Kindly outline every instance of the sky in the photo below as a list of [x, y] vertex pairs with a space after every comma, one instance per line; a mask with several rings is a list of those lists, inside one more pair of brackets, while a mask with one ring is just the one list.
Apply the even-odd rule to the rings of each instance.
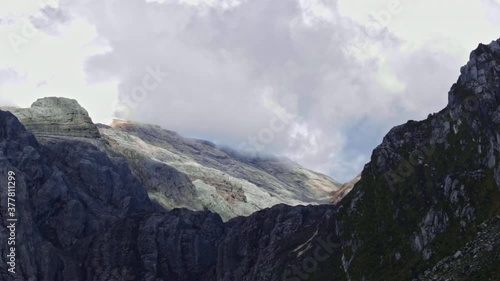
[[360, 173], [376, 147], [390, 128], [410, 120], [420, 120], [446, 106], [448, 91], [457, 78], [470, 53], [480, 43], [488, 43], [500, 37], [500, 0], [238, 0], [48, 0], [32, 1], [0, 0], [0, 104], [27, 107], [39, 97], [59, 96], [77, 99], [88, 111], [94, 122], [109, 123], [115, 117], [156, 124], [186, 136], [211, 140], [221, 145], [228, 145], [251, 154], [273, 154], [286, 156], [308, 168], [327, 174], [340, 181], [348, 181]]

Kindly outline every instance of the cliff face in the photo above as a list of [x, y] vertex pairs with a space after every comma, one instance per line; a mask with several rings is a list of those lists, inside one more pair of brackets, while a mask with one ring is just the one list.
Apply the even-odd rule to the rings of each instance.
[[[327, 280], [325, 276], [336, 276], [337, 280], [412, 280], [427, 268], [432, 268], [442, 259], [455, 253], [476, 237], [481, 223], [490, 221], [500, 214], [500, 165], [499, 161], [500, 137], [499, 111], [500, 99], [500, 39], [488, 45], [481, 45], [471, 54], [469, 63], [462, 69], [460, 77], [449, 93], [449, 102], [446, 108], [422, 121], [410, 121], [391, 130], [373, 153], [370, 161], [364, 168], [361, 178], [349, 195], [341, 201], [327, 231], [336, 235], [336, 241], [339, 245], [340, 262], [333, 257], [330, 261], [322, 264], [326, 267], [311, 275], [311, 280]], [[462, 277], [452, 280], [493, 280], [498, 277], [500, 261], [499, 256], [493, 253], [485, 253], [489, 258]], [[341, 272], [335, 271], [338, 267], [342, 268]], [[459, 276], [459, 268], [454, 275]]]
[[[17, 275], [8, 274], [4, 243], [1, 247], [0, 280], [111, 280], [254, 281], [289, 280], [497, 280], [500, 275], [500, 262], [498, 238], [498, 221], [500, 217], [499, 109], [500, 103], [500, 39], [488, 45], [481, 45], [471, 55], [471, 59], [450, 92], [448, 107], [420, 122], [410, 121], [391, 130], [373, 153], [358, 182], [350, 193], [336, 205], [297, 207], [281, 205], [259, 211], [247, 217], [236, 217], [224, 223], [219, 215], [209, 212], [195, 212], [183, 209], [166, 212], [151, 203], [142, 184], [132, 173], [124, 157], [114, 157], [116, 152], [105, 143], [87, 138], [45, 138], [39, 142], [12, 114], [0, 111], [0, 172], [5, 175], [9, 170], [16, 172], [18, 211], [18, 243]], [[6, 241], [6, 200], [1, 200], [0, 240]], [[0, 176], [2, 187], [7, 185], [5, 176]], [[6, 189], [0, 189], [1, 198], [5, 198]]]
[[100, 136], [97, 128], [93, 123], [86, 110], [78, 104], [77, 100], [53, 98], [43, 98], [34, 102], [30, 108], [15, 108], [11, 107], [2, 109], [10, 111], [19, 118], [27, 129], [37, 135], [82, 137], [93, 138], [97, 138]]
[[[6, 268], [6, 250], [2, 244], [2, 262], [0, 266], [0, 280], [80, 280], [83, 273], [81, 263], [96, 235], [118, 220], [136, 214], [151, 212], [153, 207], [139, 181], [132, 176], [128, 167], [123, 159], [109, 157], [95, 147], [84, 142], [53, 141], [41, 146], [32, 134], [26, 131], [24, 127], [11, 113], [0, 111], [0, 171], [2, 175], [0, 179], [2, 186], [7, 186], [8, 171], [15, 172], [17, 226], [16, 230], [17, 244], [17, 274], [9, 275]], [[7, 189], [2, 187], [0, 194], [2, 199], [0, 203], [2, 225], [0, 231], [2, 242], [11, 234], [7, 232]]]

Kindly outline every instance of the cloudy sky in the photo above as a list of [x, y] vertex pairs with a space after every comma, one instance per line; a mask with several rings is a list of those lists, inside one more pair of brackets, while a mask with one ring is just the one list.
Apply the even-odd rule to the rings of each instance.
[[41, 96], [62, 96], [77, 99], [89, 112], [95, 122], [108, 123], [115, 117], [157, 124], [187, 136], [207, 139], [247, 150], [285, 155], [308, 167], [345, 182], [358, 174], [369, 159], [371, 152], [390, 128], [409, 119], [420, 120], [446, 106], [448, 89], [458, 77], [460, 67], [467, 62], [470, 51], [480, 43], [488, 43], [500, 37], [500, 0], [205, 0], [48, 0], [34, 1], [0, 0], [0, 104], [26, 107]]

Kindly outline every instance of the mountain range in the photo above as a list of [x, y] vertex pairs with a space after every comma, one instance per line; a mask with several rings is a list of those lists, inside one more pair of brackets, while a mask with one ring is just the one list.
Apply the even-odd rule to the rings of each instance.
[[259, 210], [271, 207], [278, 204], [296, 205], [325, 204], [330, 203], [332, 195], [339, 189], [342, 184], [326, 176], [304, 168], [289, 159], [270, 156], [249, 156], [228, 147], [218, 147], [209, 141], [186, 138], [157, 126], [116, 119], [110, 125], [94, 124], [85, 109], [80, 106], [76, 100], [52, 97], [39, 99], [29, 108], [3, 108], [11, 111], [42, 144], [62, 141], [69, 142], [84, 142], [97, 147], [111, 157], [125, 157], [132, 172], [143, 184], [152, 200], [166, 209], [185, 208], [192, 210], [208, 210], [218, 213], [225, 220], [240, 216], [247, 216]]
[[[343, 186], [330, 178], [305, 169], [285, 159], [273, 158], [254, 159], [204, 141], [188, 139], [158, 127], [119, 120], [108, 126], [93, 124], [85, 110], [72, 100], [50, 98], [36, 101], [30, 109], [7, 108], [0, 112], [0, 174], [15, 173], [18, 223], [17, 230], [17, 273], [7, 272], [6, 248], [1, 247], [0, 280], [125, 280], [224, 281], [325, 280], [499, 280], [500, 269], [500, 38], [488, 45], [479, 44], [448, 94], [448, 104], [444, 109], [421, 121], [410, 121], [392, 129], [375, 149], [359, 178]], [[6, 200], [1, 200], [1, 241], [8, 237]], [[0, 176], [0, 184], [7, 187], [7, 176]], [[7, 188], [0, 189], [1, 198], [7, 198]]]

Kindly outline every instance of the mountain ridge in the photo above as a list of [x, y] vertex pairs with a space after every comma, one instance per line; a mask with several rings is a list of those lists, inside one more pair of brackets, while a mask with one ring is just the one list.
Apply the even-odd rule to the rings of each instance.
[[[422, 121], [411, 121], [390, 130], [364, 167], [360, 180], [337, 205], [303, 206], [288, 206], [281, 204], [258, 211], [247, 217], [236, 217], [224, 223], [219, 215], [211, 212], [177, 209], [167, 212], [158, 211], [146, 195], [145, 187], [133, 176], [124, 157], [111, 157], [87, 141], [80, 147], [61, 139], [40, 143], [12, 114], [0, 111], [0, 171], [15, 170], [19, 177], [20, 216], [25, 219], [18, 233], [24, 242], [19, 261], [19, 274], [13, 280], [108, 280], [241, 281], [308, 280], [312, 281], [437, 280], [497, 280], [500, 275], [500, 261], [498, 237], [498, 221], [500, 213], [500, 124], [497, 120], [500, 104], [500, 39], [488, 45], [481, 45], [471, 53], [471, 59], [449, 93], [449, 102], [446, 108]], [[9, 278], [5, 263], [0, 263], [0, 278]], [[111, 210], [111, 219], [103, 212], [91, 211], [102, 206]], [[112, 191], [122, 184], [128, 184], [114, 196]], [[91, 228], [82, 228], [75, 222], [85, 222]], [[90, 205], [78, 205], [79, 200], [87, 200]], [[6, 237], [5, 228], [0, 228], [1, 237]], [[5, 213], [1, 212], [1, 222], [5, 223]], [[104, 183], [106, 176], [117, 174]], [[62, 228], [51, 227], [56, 221]], [[5, 189], [0, 189], [0, 195], [5, 196]], [[131, 180], [121, 184], [122, 178]], [[78, 167], [82, 160], [85, 168]]]
[[11, 110], [40, 141], [47, 142], [56, 139], [79, 140], [91, 143], [110, 155], [124, 157], [135, 174], [147, 188], [150, 198], [167, 209], [186, 208], [193, 210], [210, 210], [218, 213], [226, 220], [239, 216], [247, 216], [259, 210], [283, 203], [290, 205], [330, 204], [330, 193], [337, 191], [341, 184], [327, 176], [309, 170], [288, 159], [271, 156], [261, 157], [249, 157], [227, 147], [221, 148], [208, 141], [186, 138], [175, 132], [164, 129], [159, 126], [120, 119], [114, 119], [110, 125], [94, 124], [88, 115], [87, 111], [80, 106], [76, 100], [52, 97], [39, 99], [29, 108], [3, 108]]

